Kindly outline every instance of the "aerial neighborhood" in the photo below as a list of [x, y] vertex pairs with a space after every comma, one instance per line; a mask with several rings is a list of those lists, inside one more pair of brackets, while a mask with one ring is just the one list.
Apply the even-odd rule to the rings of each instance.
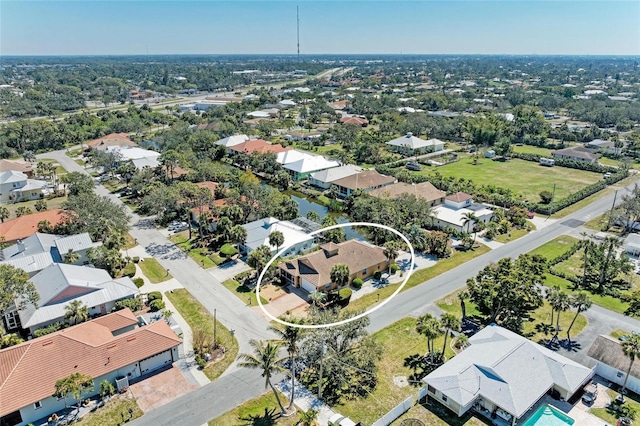
[[640, 425], [640, 131], [640, 68], [633, 57], [371, 55], [228, 56], [1, 57], [0, 85], [0, 425], [286, 425]]

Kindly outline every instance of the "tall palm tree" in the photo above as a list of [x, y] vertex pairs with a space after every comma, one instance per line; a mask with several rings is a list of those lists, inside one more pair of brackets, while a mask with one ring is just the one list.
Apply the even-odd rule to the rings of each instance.
[[452, 314], [448, 313], [443, 313], [440, 319], [441, 325], [445, 332], [442, 353], [442, 357], [443, 361], [446, 348], [447, 339], [451, 331], [459, 331], [461, 326], [461, 322], [459, 318]]
[[391, 266], [395, 261], [399, 254], [399, 248], [398, 244], [394, 241], [388, 241], [384, 246], [384, 254], [389, 260], [389, 275], [391, 272]]
[[271, 378], [274, 373], [287, 372], [281, 365], [283, 360], [279, 357], [279, 353], [282, 343], [271, 341], [259, 341], [252, 339], [249, 343], [253, 348], [255, 354], [250, 354], [242, 353], [239, 357], [242, 361], [238, 364], [243, 367], [262, 370], [262, 375], [265, 379], [265, 388], [270, 387], [283, 414], [286, 412], [284, 407], [274, 386], [271, 381]]
[[87, 321], [89, 317], [89, 311], [88, 306], [83, 304], [80, 300], [73, 300], [64, 307], [65, 311], [64, 318], [70, 322], [73, 325]]
[[579, 314], [587, 310], [592, 306], [592, 302], [588, 294], [579, 290], [572, 298], [571, 301], [571, 305], [576, 311], [571, 323], [567, 330], [567, 338], [570, 343], [570, 332]]
[[247, 230], [239, 225], [237, 225], [232, 227], [229, 231], [229, 239], [236, 245], [239, 251], [239, 245], [244, 244], [247, 238]]
[[279, 250], [279, 248], [284, 242], [284, 236], [282, 232], [280, 231], [274, 231], [270, 233], [269, 238], [269, 245], [274, 246], [276, 246], [276, 252], [280, 251]]
[[462, 292], [458, 293], [458, 298], [460, 302], [461, 309], [462, 315], [462, 320], [466, 320], [466, 305], [465, 301], [470, 297], [469, 293], [466, 291], [460, 291]]
[[326, 293], [319, 291], [315, 290], [317, 291], [312, 292], [309, 294], [309, 298], [314, 305], [319, 306], [326, 301]]
[[468, 213], [464, 213], [462, 217], [463, 217], [462, 226], [467, 228], [468, 233], [473, 225], [473, 230], [474, 238], [473, 242], [475, 245], [477, 233], [477, 230], [475, 226], [480, 220], [473, 212], [466, 212]]
[[559, 324], [561, 313], [567, 310], [571, 307], [571, 300], [568, 294], [562, 291], [559, 291], [557, 296], [553, 302], [556, 313], [556, 322], [555, 333], [554, 338], [557, 338], [559, 331], [560, 331]]
[[548, 302], [549, 302], [551, 309], [551, 316], [549, 326], [553, 326], [554, 320], [555, 307], [557, 298], [560, 291], [560, 287], [558, 286], [554, 286], [552, 287], [547, 289], [545, 297]]
[[622, 348], [623, 352], [630, 360], [629, 366], [620, 393], [624, 394], [626, 390], [626, 386], [629, 375], [634, 362], [637, 357], [640, 356], [640, 335], [632, 334], [627, 341], [622, 342]]
[[424, 335], [427, 339], [427, 355], [431, 355], [434, 353], [433, 342], [436, 338], [442, 335], [443, 331], [442, 327], [439, 321], [432, 315], [427, 313], [421, 316], [417, 319], [416, 328], [419, 334]]
[[336, 284], [337, 287], [342, 287], [349, 283], [350, 275], [350, 271], [348, 266], [344, 264], [339, 263], [334, 265], [331, 269], [330, 274], [330, 278], [332, 282]]
[[67, 264], [73, 264], [77, 262], [80, 258], [81, 257], [70, 248], [67, 253], [66, 252], [63, 256], [63, 262]]
[[[291, 383], [290, 403], [287, 409], [292, 409], [294, 404], [295, 386], [295, 364], [298, 351], [298, 345], [304, 333], [304, 329], [287, 325], [282, 328], [272, 326], [268, 327], [278, 336], [279, 343], [285, 345], [289, 356]], [[300, 324], [303, 322], [298, 319], [289, 319], [288, 321], [296, 324]]]

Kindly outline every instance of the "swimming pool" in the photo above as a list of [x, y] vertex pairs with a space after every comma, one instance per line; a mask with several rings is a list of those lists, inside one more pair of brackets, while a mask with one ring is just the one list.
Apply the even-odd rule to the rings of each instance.
[[561, 426], [572, 425], [576, 422], [574, 420], [555, 408], [549, 405], [543, 405], [521, 426]]

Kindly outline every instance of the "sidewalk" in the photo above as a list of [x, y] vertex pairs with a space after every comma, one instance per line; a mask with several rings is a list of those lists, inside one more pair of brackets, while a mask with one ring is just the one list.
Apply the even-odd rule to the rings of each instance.
[[[319, 413], [317, 419], [318, 424], [322, 426], [328, 425], [329, 419], [337, 413], [323, 402], [315, 398], [317, 397], [296, 380], [295, 386], [294, 403], [300, 411], [304, 411], [305, 412], [311, 409], [317, 410]], [[276, 388], [288, 397], [290, 397], [291, 389], [291, 380], [288, 378], [276, 384]]]

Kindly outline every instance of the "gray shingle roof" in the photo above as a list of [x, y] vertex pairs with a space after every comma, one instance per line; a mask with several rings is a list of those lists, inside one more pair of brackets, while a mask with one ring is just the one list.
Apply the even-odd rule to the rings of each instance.
[[[626, 373], [629, 367], [630, 359], [624, 355], [620, 342], [612, 337], [604, 335], [599, 335], [589, 349], [587, 355], [592, 358], [609, 366]], [[640, 378], [640, 362], [636, 359], [631, 369], [630, 375], [637, 378]]]

